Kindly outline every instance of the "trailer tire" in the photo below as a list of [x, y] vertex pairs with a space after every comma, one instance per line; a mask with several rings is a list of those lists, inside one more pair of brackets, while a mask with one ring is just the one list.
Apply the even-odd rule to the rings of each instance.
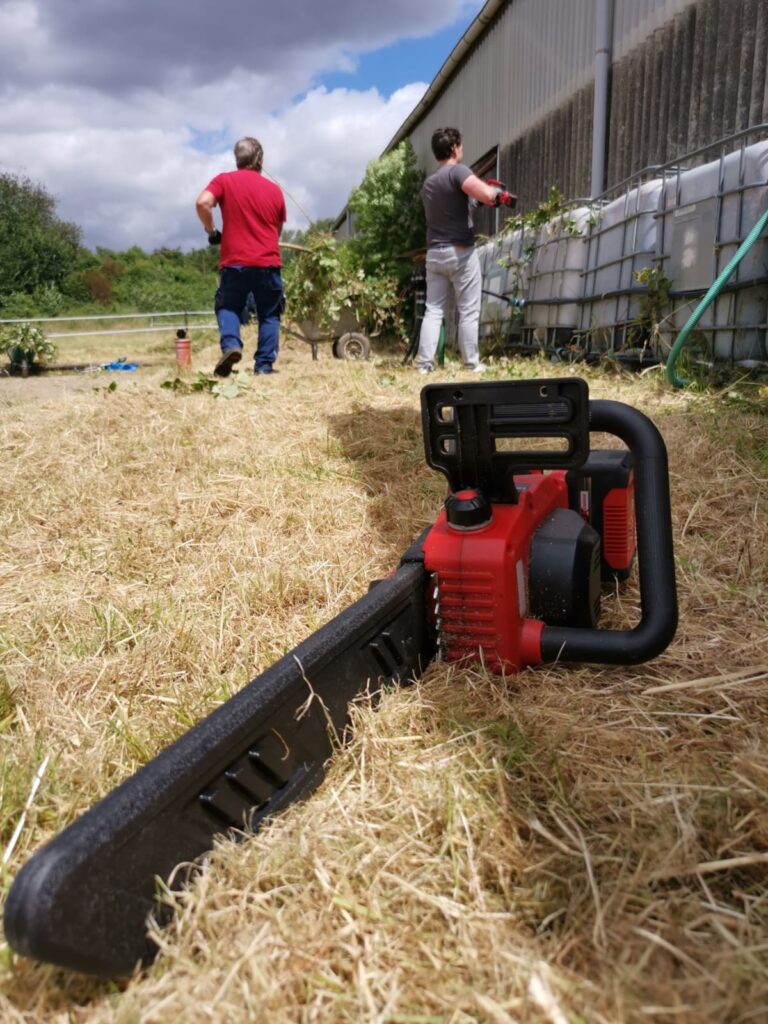
[[333, 349], [333, 353], [336, 358], [350, 360], [365, 360], [369, 358], [370, 352], [370, 340], [366, 335], [358, 332], [349, 332], [344, 334], [334, 342]]

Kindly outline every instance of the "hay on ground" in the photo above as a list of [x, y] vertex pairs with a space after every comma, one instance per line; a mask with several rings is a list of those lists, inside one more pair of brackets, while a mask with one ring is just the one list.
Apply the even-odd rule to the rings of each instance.
[[[334, 759], [322, 789], [243, 844], [221, 841], [192, 890], [172, 897], [177, 915], [156, 937], [161, 952], [152, 967], [115, 986], [4, 955], [0, 1018], [10, 1022], [319, 1021], [420, 1022], [748, 1022], [768, 1019], [768, 626], [767, 615], [768, 436], [764, 405], [667, 390], [654, 375], [623, 377], [588, 371], [592, 396], [626, 400], [654, 417], [669, 448], [680, 610], [678, 637], [661, 658], [636, 668], [541, 666], [501, 680], [476, 668], [433, 664], [417, 684], [356, 705], [354, 739]], [[277, 377], [260, 381], [234, 401], [160, 389], [172, 368], [147, 371], [109, 391], [81, 388], [35, 402], [0, 399], [2, 553], [0, 557], [0, 742], [3, 754], [0, 841], [9, 842], [43, 757], [50, 760], [7, 868], [6, 884], [33, 850], [211, 709], [366, 590], [438, 512], [445, 483], [424, 465], [418, 409], [419, 378], [386, 355], [366, 364], [345, 364], [288, 344]], [[638, 613], [636, 588], [605, 597], [607, 621], [632, 625]], [[552, 375], [546, 363], [495, 364], [492, 377]]]

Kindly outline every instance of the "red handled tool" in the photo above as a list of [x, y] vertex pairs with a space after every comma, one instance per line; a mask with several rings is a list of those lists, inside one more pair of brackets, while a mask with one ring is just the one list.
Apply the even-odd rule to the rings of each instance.
[[[165, 911], [156, 898], [156, 878], [182, 885], [189, 874], [176, 869], [209, 851], [217, 834], [251, 829], [319, 785], [336, 737], [345, 735], [351, 701], [369, 687], [415, 679], [435, 655], [483, 662], [492, 670], [507, 672], [544, 662], [635, 664], [660, 654], [675, 635], [677, 612], [666, 450], [658, 430], [641, 412], [615, 401], [590, 401], [585, 381], [567, 379], [432, 385], [422, 391], [422, 415], [427, 463], [447, 476], [451, 492], [436, 523], [412, 544], [393, 574], [250, 683], [49, 842], [22, 867], [8, 894], [4, 915], [6, 938], [17, 952], [81, 971], [108, 976], [127, 974], [157, 951], [146, 935], [150, 913], [162, 922]], [[627, 579], [636, 560], [642, 613], [633, 629], [598, 629], [601, 580]], [[627, 447], [590, 451], [590, 430], [613, 434]]]
[[517, 201], [517, 194], [509, 192], [506, 185], [502, 182], [496, 179], [488, 179], [487, 184], [494, 187], [498, 190], [492, 205], [496, 206], [503, 205], [514, 207]]

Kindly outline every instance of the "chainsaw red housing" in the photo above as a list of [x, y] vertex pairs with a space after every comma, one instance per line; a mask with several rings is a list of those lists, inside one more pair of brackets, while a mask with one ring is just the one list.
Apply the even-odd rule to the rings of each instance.
[[450, 660], [479, 656], [489, 670], [511, 672], [542, 661], [540, 639], [544, 623], [529, 616], [528, 578], [531, 542], [535, 531], [556, 508], [568, 508], [568, 486], [563, 471], [555, 471], [547, 475], [538, 474], [522, 475], [515, 478], [519, 496], [516, 504], [494, 504], [490, 507], [491, 519], [487, 524], [473, 529], [458, 529], [448, 523], [446, 513], [442, 512], [424, 540], [424, 565], [432, 579], [429, 594], [442, 653]]

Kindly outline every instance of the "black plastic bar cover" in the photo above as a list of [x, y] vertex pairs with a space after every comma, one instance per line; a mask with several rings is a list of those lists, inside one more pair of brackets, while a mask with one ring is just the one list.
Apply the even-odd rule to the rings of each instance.
[[543, 661], [586, 662], [617, 664], [637, 664], [655, 657], [665, 649], [674, 637], [677, 625], [677, 603], [667, 455], [663, 438], [651, 420], [634, 408], [616, 401], [594, 400], [589, 403], [589, 430], [611, 433], [626, 443], [634, 458], [637, 553], [641, 607], [641, 622], [632, 630], [608, 630], [562, 627], [545, 627], [540, 638]]
[[[433, 654], [425, 615], [424, 574], [419, 547], [414, 544], [395, 573], [282, 658], [161, 753], [36, 853], [21, 869], [8, 894], [3, 924], [9, 944], [21, 954], [102, 977], [126, 975], [157, 951], [147, 936], [148, 914], [165, 919], [157, 898], [157, 878], [168, 880], [178, 865], [190, 863], [211, 848], [216, 834], [256, 828], [265, 818], [312, 791], [324, 777], [324, 766], [348, 723], [349, 703], [369, 686], [375, 690], [380, 682], [406, 681], [420, 674]], [[182, 887], [189, 873], [178, 871], [172, 887]]]

